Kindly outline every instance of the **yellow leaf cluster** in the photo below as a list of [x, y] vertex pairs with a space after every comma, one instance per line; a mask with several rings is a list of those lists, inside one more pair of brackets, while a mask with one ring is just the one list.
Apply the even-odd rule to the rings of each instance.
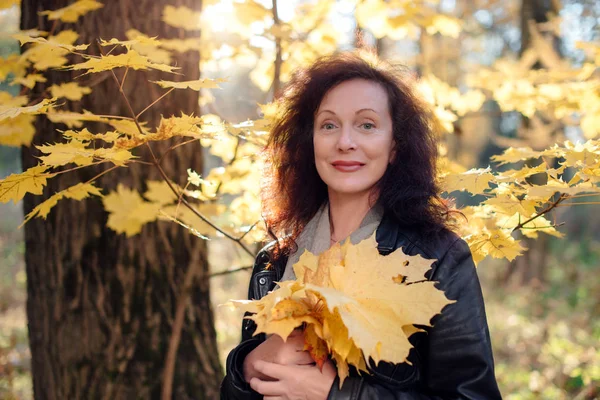
[[464, 190], [474, 194], [479, 194], [484, 193], [485, 190], [489, 189], [489, 184], [494, 178], [490, 168], [486, 168], [472, 169], [463, 173], [453, 174], [448, 174], [442, 177], [442, 184], [443, 190], [449, 193], [458, 190]]
[[[11, 83], [11, 85], [15, 85], [19, 84], [31, 89], [39, 82], [46, 82], [47, 80], [43, 75], [39, 74], [32, 73], [27, 75], [23, 77], [18, 77], [14, 79]], [[52, 97], [56, 97], [58, 96], [54, 96]]]
[[[142, 197], [138, 191], [128, 188], [121, 184], [117, 185], [117, 190], [110, 193], [103, 198], [104, 207], [109, 214], [107, 226], [119, 233], [124, 233], [129, 237], [140, 233], [143, 226], [148, 223], [155, 221], [171, 221], [182, 225], [192, 233], [203, 238], [215, 235], [216, 230], [187, 207], [179, 203], [179, 198], [171, 189], [166, 181], [156, 181], [148, 180], [146, 184], [146, 190]], [[205, 203], [194, 204], [195, 209], [204, 217], [210, 220], [218, 220], [227, 207], [223, 204]], [[185, 195], [185, 191], [176, 184], [170, 183], [180, 194]]]
[[29, 48], [22, 53], [19, 60], [20, 64], [27, 63], [31, 63], [37, 71], [42, 71], [51, 68], [57, 68], [65, 65], [68, 61], [66, 57], [69, 52], [83, 50], [87, 49], [88, 45], [73, 45], [80, 35], [71, 30], [65, 30], [47, 39], [38, 36], [40, 32], [32, 31], [23, 31], [12, 36], [21, 41], [22, 44], [27, 43], [33, 43]]
[[47, 15], [49, 20], [59, 20], [63, 22], [72, 23], [77, 22], [78, 19], [89, 12], [103, 7], [103, 4], [94, 0], [78, 0], [68, 6], [63, 8], [51, 11], [42, 11], [38, 13], [41, 15]]
[[195, 91], [199, 91], [202, 89], [211, 89], [220, 88], [217, 83], [227, 82], [227, 79], [223, 78], [213, 79], [206, 78], [202, 79], [190, 81], [163, 81], [165, 80], [157, 81], [151, 81], [157, 84], [163, 88], [190, 89]]
[[201, 12], [196, 12], [189, 8], [184, 6], [174, 7], [176, 6], [166, 5], [163, 10], [162, 20], [169, 25], [191, 31], [200, 29]]
[[408, 2], [400, 0], [365, 0], [357, 4], [355, 14], [357, 18], [358, 25], [369, 30], [377, 38], [388, 37], [393, 40], [400, 40], [408, 37], [416, 39], [422, 26], [429, 35], [438, 34], [457, 38], [462, 30], [462, 25], [460, 20], [453, 16], [439, 13], [436, 9], [426, 2]]
[[159, 208], [157, 204], [144, 201], [140, 194], [135, 190], [130, 189], [119, 183], [116, 190], [103, 197], [104, 208], [109, 214], [107, 226], [119, 233], [124, 233], [129, 237], [140, 233], [143, 225], [156, 220]]
[[55, 104], [55, 99], [44, 99], [37, 104], [30, 106], [25, 106], [17, 107], [9, 105], [0, 104], [0, 121], [7, 119], [12, 119], [17, 117], [23, 114], [38, 114], [47, 112], [47, 110]]
[[83, 200], [91, 195], [102, 196], [100, 190], [91, 183], [79, 183], [75, 185], [56, 193], [35, 207], [25, 218], [21, 226], [22, 226], [34, 217], [41, 217], [45, 219], [51, 210], [58, 202], [64, 198], [68, 198], [76, 200]]
[[133, 154], [127, 150], [115, 147], [109, 148], [100, 148], [88, 147], [90, 143], [81, 142], [77, 140], [72, 140], [67, 143], [59, 143], [34, 146], [45, 155], [39, 157], [44, 165], [55, 167], [73, 163], [81, 166], [90, 165], [97, 161], [109, 161], [116, 165], [123, 166], [130, 160], [134, 158]]
[[[0, 119], [0, 145], [17, 147], [23, 145], [29, 145], [35, 134], [35, 129], [34, 125], [35, 117], [33, 114], [21, 113], [17, 116]], [[28, 102], [26, 96], [17, 96], [13, 97], [7, 92], [0, 92], [0, 109], [10, 110], [14, 108], [19, 109]]]
[[0, 180], [0, 202], [5, 203], [11, 200], [16, 204], [18, 202], [24, 197], [27, 192], [35, 195], [42, 195], [43, 189], [47, 182], [47, 179], [53, 177], [55, 174], [45, 172], [48, 168], [42, 165], [38, 165], [27, 170], [19, 174], [12, 174], [5, 178]]
[[418, 331], [414, 325], [430, 326], [431, 318], [442, 311], [444, 306], [451, 303], [442, 292], [436, 289], [433, 282], [426, 280], [424, 276], [433, 261], [418, 256], [407, 256], [399, 249], [387, 256], [380, 256], [374, 235], [354, 246], [348, 241], [343, 245], [337, 244], [317, 257], [306, 250], [294, 266], [297, 281], [280, 282], [278, 288], [258, 301], [233, 303], [255, 314], [250, 317], [257, 323], [256, 333], [278, 334], [285, 340], [294, 329], [306, 323], [310, 328], [306, 337], [309, 349], [323, 349], [323, 341], [336, 363], [341, 385], [349, 373], [349, 364], [361, 371], [368, 371], [365, 360], [372, 360], [376, 364], [382, 361], [397, 363], [405, 362], [412, 346], [408, 339], [411, 334]]
[[92, 90], [88, 87], [83, 86], [79, 86], [76, 82], [70, 82], [57, 85], [52, 85], [49, 89], [52, 97], [57, 98], [67, 98], [68, 100], [75, 101], [81, 100], [84, 95], [91, 93]]
[[136, 70], [141, 70], [154, 69], [166, 72], [174, 73], [180, 67], [174, 67], [164, 64], [156, 63], [152, 62], [149, 58], [140, 54], [131, 48], [127, 53], [97, 57], [90, 57], [87, 61], [80, 63], [67, 66], [63, 69], [72, 70], [86, 70], [85, 74], [92, 73], [96, 73], [114, 69], [124, 67]]
[[491, 229], [483, 228], [480, 233], [464, 237], [465, 241], [468, 243], [472, 253], [473, 259], [476, 264], [482, 260], [488, 255], [495, 258], [505, 258], [512, 261], [526, 249], [516, 240], [510, 235], [509, 231], [502, 229]]

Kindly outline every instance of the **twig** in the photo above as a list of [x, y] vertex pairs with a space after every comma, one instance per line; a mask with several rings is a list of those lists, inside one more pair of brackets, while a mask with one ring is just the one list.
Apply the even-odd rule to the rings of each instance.
[[96, 180], [105, 174], [112, 171], [113, 170], [120, 167], [121, 166], [115, 165], [114, 166], [102, 172], [91, 178], [83, 184], [87, 184], [92, 182]]
[[226, 275], [246, 270], [251, 269], [254, 267], [252, 266], [245, 266], [243, 267], [235, 268], [217, 272], [215, 273], [209, 274], [208, 278], [213, 278], [213, 277]]
[[571, 203], [564, 203], [560, 205], [556, 206], [559, 207], [565, 207], [577, 205], [596, 205], [600, 204], [600, 202], [575, 202]]
[[129, 68], [128, 66], [125, 70], [123, 77], [120, 84], [120, 89], [122, 92], [123, 86], [124, 84], [127, 76], [128, 74]]
[[182, 146], [196, 141], [200, 139], [197, 138], [196, 138], [185, 141], [184, 141], [168, 148], [161, 156], [158, 161], [160, 163], [162, 163], [162, 161], [166, 155], [177, 148]]
[[173, 91], [176, 88], [171, 88], [165, 93], [149, 105], [136, 115], [136, 118], [138, 118], [146, 111], [154, 105], [163, 98]]
[[519, 223], [512, 231], [511, 233], [516, 231], [519, 229], [523, 228], [523, 226], [537, 218], [547, 213], [556, 207], [563, 201], [567, 199], [568, 199], [568, 195], [562, 193], [557, 200], [541, 211], [532, 217], [523, 222]]
[[253, 230], [260, 221], [256, 221], [243, 235], [238, 238], [239, 241], [243, 240], [248, 233]]

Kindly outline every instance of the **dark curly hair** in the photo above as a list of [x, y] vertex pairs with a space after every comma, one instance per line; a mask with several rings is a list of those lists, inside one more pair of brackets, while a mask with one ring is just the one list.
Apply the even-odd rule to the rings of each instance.
[[364, 52], [344, 52], [320, 58], [306, 69], [297, 71], [278, 100], [278, 114], [273, 124], [265, 150], [265, 167], [262, 189], [263, 213], [269, 234], [277, 241], [275, 256], [285, 255], [296, 250], [295, 240], [308, 222], [328, 199], [327, 187], [318, 174], [314, 159], [313, 135], [314, 117], [322, 100], [327, 92], [344, 81], [362, 79], [380, 84], [387, 93], [391, 118], [396, 156], [378, 183], [379, 195], [376, 201], [402, 225], [426, 234], [436, 233], [449, 226], [450, 202], [439, 197], [440, 191], [436, 183], [438, 153], [435, 129], [436, 121], [431, 111], [416, 95], [412, 87], [412, 75], [405, 69], [395, 67]]

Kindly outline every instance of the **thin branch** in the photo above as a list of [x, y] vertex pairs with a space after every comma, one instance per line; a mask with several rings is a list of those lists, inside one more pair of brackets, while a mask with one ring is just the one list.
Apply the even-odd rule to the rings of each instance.
[[240, 241], [244, 239], [246, 235], [252, 231], [260, 221], [256, 221], [243, 235], [238, 238]]
[[125, 71], [122, 79], [120, 85], [120, 90], [122, 91], [127, 75], [128, 75], [129, 67], [127, 67]]
[[114, 165], [114, 166], [107, 169], [108, 170], [103, 171], [95, 176], [91, 178], [83, 184], [87, 184], [92, 182], [96, 180], [105, 174], [111, 171], [120, 167], [119, 165]]
[[51, 172], [45, 174], [53, 176], [55, 176], [70, 172], [87, 167], [101, 164], [105, 162], [108, 162], [108, 160], [101, 160], [103, 161], [96, 162], [91, 164], [83, 165], [56, 172]]
[[568, 199], [568, 195], [564, 194], [560, 194], [559, 198], [554, 202], [544, 209], [532, 217], [523, 222], [521, 222], [513, 229], [511, 233], [516, 231], [519, 229], [523, 228], [526, 224], [547, 213], [556, 207], [563, 201], [567, 199]]
[[166, 155], [177, 148], [182, 146], [196, 141], [200, 139], [197, 138], [196, 138], [185, 141], [184, 141], [168, 148], [161, 156], [158, 161], [160, 163], [162, 163], [162, 161]]
[[573, 195], [569, 196], [569, 199], [580, 198], [585, 197], [596, 196], [600, 196], [600, 193], [590, 193], [586, 194], [578, 195]]
[[212, 277], [227, 275], [229, 274], [238, 272], [248, 270], [253, 268], [253, 266], [246, 266], [242, 267], [216, 272], [216, 273], [209, 274], [208, 278], [214, 278]]
[[165, 93], [149, 105], [136, 115], [136, 118], [138, 118], [146, 111], [158, 102], [163, 98], [173, 91], [176, 88], [171, 88]]
[[564, 203], [560, 205], [556, 206], [559, 207], [565, 207], [577, 205], [596, 205], [600, 204], [600, 202], [575, 202], [571, 203]]
[[132, 163], [136, 163], [144, 165], [153, 166], [154, 166], [154, 163], [140, 160], [130, 160], [127, 162]]

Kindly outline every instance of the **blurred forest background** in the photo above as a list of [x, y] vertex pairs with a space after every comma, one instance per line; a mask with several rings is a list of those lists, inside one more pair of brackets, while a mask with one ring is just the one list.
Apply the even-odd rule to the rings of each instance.
[[[444, 139], [448, 158], [467, 169], [488, 167], [491, 157], [512, 146], [542, 150], [568, 139], [578, 144], [597, 136], [600, 118], [582, 121], [577, 114], [567, 122], [545, 109], [549, 102], [543, 95], [532, 101], [525, 79], [499, 93], [502, 82], [489, 71], [499, 71], [507, 76], [522, 74], [522, 69], [562, 72], [565, 66], [582, 69], [591, 55], [582, 43], [596, 43], [595, 67], [588, 74], [595, 78], [595, 103], [587, 109], [600, 114], [598, 76], [600, 3], [593, 0], [442, 0], [429, 2], [278, 0], [180, 2], [156, 1], [150, 10], [131, 0], [121, 0], [89, 14], [106, 13], [96, 19], [86, 16], [72, 28], [83, 36], [78, 43], [90, 43], [94, 37], [126, 39], [125, 32], [132, 27], [149, 36], [173, 34], [183, 40], [201, 31], [203, 45], [195, 59], [182, 51], [163, 62], [186, 67], [188, 79], [228, 77], [218, 90], [201, 90], [198, 97], [171, 97], [152, 118], [157, 122], [161, 114], [197, 113], [210, 114], [219, 121], [255, 121], [262, 115], [259, 106], [271, 102], [295, 68], [308, 63], [318, 55], [365, 46], [374, 48], [380, 57], [404, 65], [427, 82], [439, 115], [448, 132]], [[477, 265], [483, 287], [496, 360], [496, 374], [505, 399], [600, 399], [600, 212], [597, 203], [576, 206], [556, 208], [546, 217], [559, 225], [564, 238], [541, 233], [537, 239], [523, 238], [529, 250], [512, 261], [488, 257]], [[231, 299], [246, 298], [250, 270], [229, 271], [252, 264], [252, 257], [235, 242], [219, 234], [207, 242], [185, 233], [202, 245], [190, 244], [178, 233], [141, 226], [133, 235], [121, 233], [110, 239], [103, 252], [119, 251], [132, 236], [139, 242], [159, 233], [186, 242], [186, 251], [201, 252], [207, 260], [199, 291], [210, 296], [213, 311], [188, 311], [180, 317], [201, 322], [214, 318], [214, 330], [197, 337], [184, 326], [177, 363], [191, 362], [181, 352], [198, 353], [203, 367], [189, 367], [205, 380], [206, 398], [216, 397], [215, 390], [227, 352], [238, 343], [242, 315], [216, 305]], [[27, 311], [33, 316], [44, 297], [27, 304], [28, 284], [31, 297], [43, 279], [53, 280], [52, 275], [32, 277], [25, 260], [37, 243], [33, 229], [61, 223], [50, 215], [47, 223], [38, 218], [32, 228], [18, 228], [24, 217], [23, 204], [0, 203], [0, 399], [32, 399], [34, 395]], [[21, 29], [31, 29], [37, 11], [57, 9], [73, 2], [13, 1], [0, 1], [0, 60], [8, 60], [21, 52], [19, 42], [10, 36]], [[236, 159], [239, 141], [198, 145], [191, 153], [178, 153], [180, 164], [172, 164], [178, 174], [190, 167], [209, 178], [212, 170]], [[120, 384], [116, 376], [138, 374], [159, 381], [156, 371], [121, 363], [128, 357], [143, 365], [137, 351], [123, 346], [122, 354], [115, 350], [115, 365], [97, 373], [115, 377], [115, 388]], [[32, 165], [24, 143], [0, 146], [0, 179]], [[254, 191], [243, 203], [233, 203], [237, 189], [223, 190], [223, 203], [236, 210], [228, 217], [248, 226], [259, 213]], [[38, 362], [36, 398], [56, 398], [40, 392], [49, 370], [63, 371], [70, 366], [68, 359], [49, 357]], [[194, 8], [195, 13], [179, 16], [182, 25], [166, 31], [156, 27], [169, 19], [161, 10], [170, 4]], [[88, 105], [108, 99], [107, 114], [118, 112], [112, 105], [119, 101], [115, 86], [88, 100]], [[69, 333], [49, 324], [44, 329], [63, 346], [76, 339], [80, 331]], [[11, 71], [0, 66], [0, 90], [16, 96], [22, 88], [11, 84]], [[48, 133], [52, 128], [37, 121], [37, 145], [57, 139]], [[212, 335], [216, 335], [219, 359], [202, 359]], [[27, 261], [32, 265], [52, 264], [53, 253], [40, 247], [40, 259]], [[482, 198], [454, 192], [460, 206], [476, 205]], [[135, 92], [141, 88], [132, 84], [126, 88], [132, 98], [156, 98], [156, 92]], [[188, 398], [179, 392], [189, 378], [175, 378], [173, 398]], [[64, 378], [55, 393], [76, 393], [78, 389]], [[163, 295], [173, 299], [164, 315], [177, 315], [176, 296], [167, 290]], [[77, 313], [79, 304], [70, 301], [58, 312]], [[151, 388], [138, 398], [157, 398], [157, 391], [147, 382], [140, 383]], [[77, 363], [87, 380], [86, 363], [95, 363], [93, 355]], [[167, 347], [168, 333], [158, 330], [159, 339], [160, 348]], [[205, 263], [201, 258], [182, 258], [176, 264]], [[119, 341], [131, 340], [125, 322]], [[58, 241], [72, 236], [65, 230], [56, 232]], [[99, 265], [110, 270], [111, 264], [101, 254]], [[39, 24], [40, 30], [53, 30], [52, 21]], [[250, 238], [248, 246], [253, 253], [261, 246]], [[564, 100], [566, 93], [548, 96], [554, 101]], [[103, 393], [120, 399], [118, 388]], [[102, 26], [103, 18], [114, 18], [114, 25]], [[40, 366], [46, 360], [61, 360], [57, 365]], [[123, 171], [117, 181], [131, 183]], [[202, 309], [202, 298], [189, 308]], [[163, 258], [182, 250], [174, 246]], [[73, 207], [74, 200], [64, 200], [65, 207]], [[183, 282], [185, 270], [173, 280]], [[183, 101], [194, 104], [190, 109], [181, 106]], [[162, 277], [151, 282], [156, 290]], [[173, 221], [152, 222], [172, 226]], [[202, 158], [192, 161], [194, 151]], [[26, 250], [26, 234], [31, 247]]]

